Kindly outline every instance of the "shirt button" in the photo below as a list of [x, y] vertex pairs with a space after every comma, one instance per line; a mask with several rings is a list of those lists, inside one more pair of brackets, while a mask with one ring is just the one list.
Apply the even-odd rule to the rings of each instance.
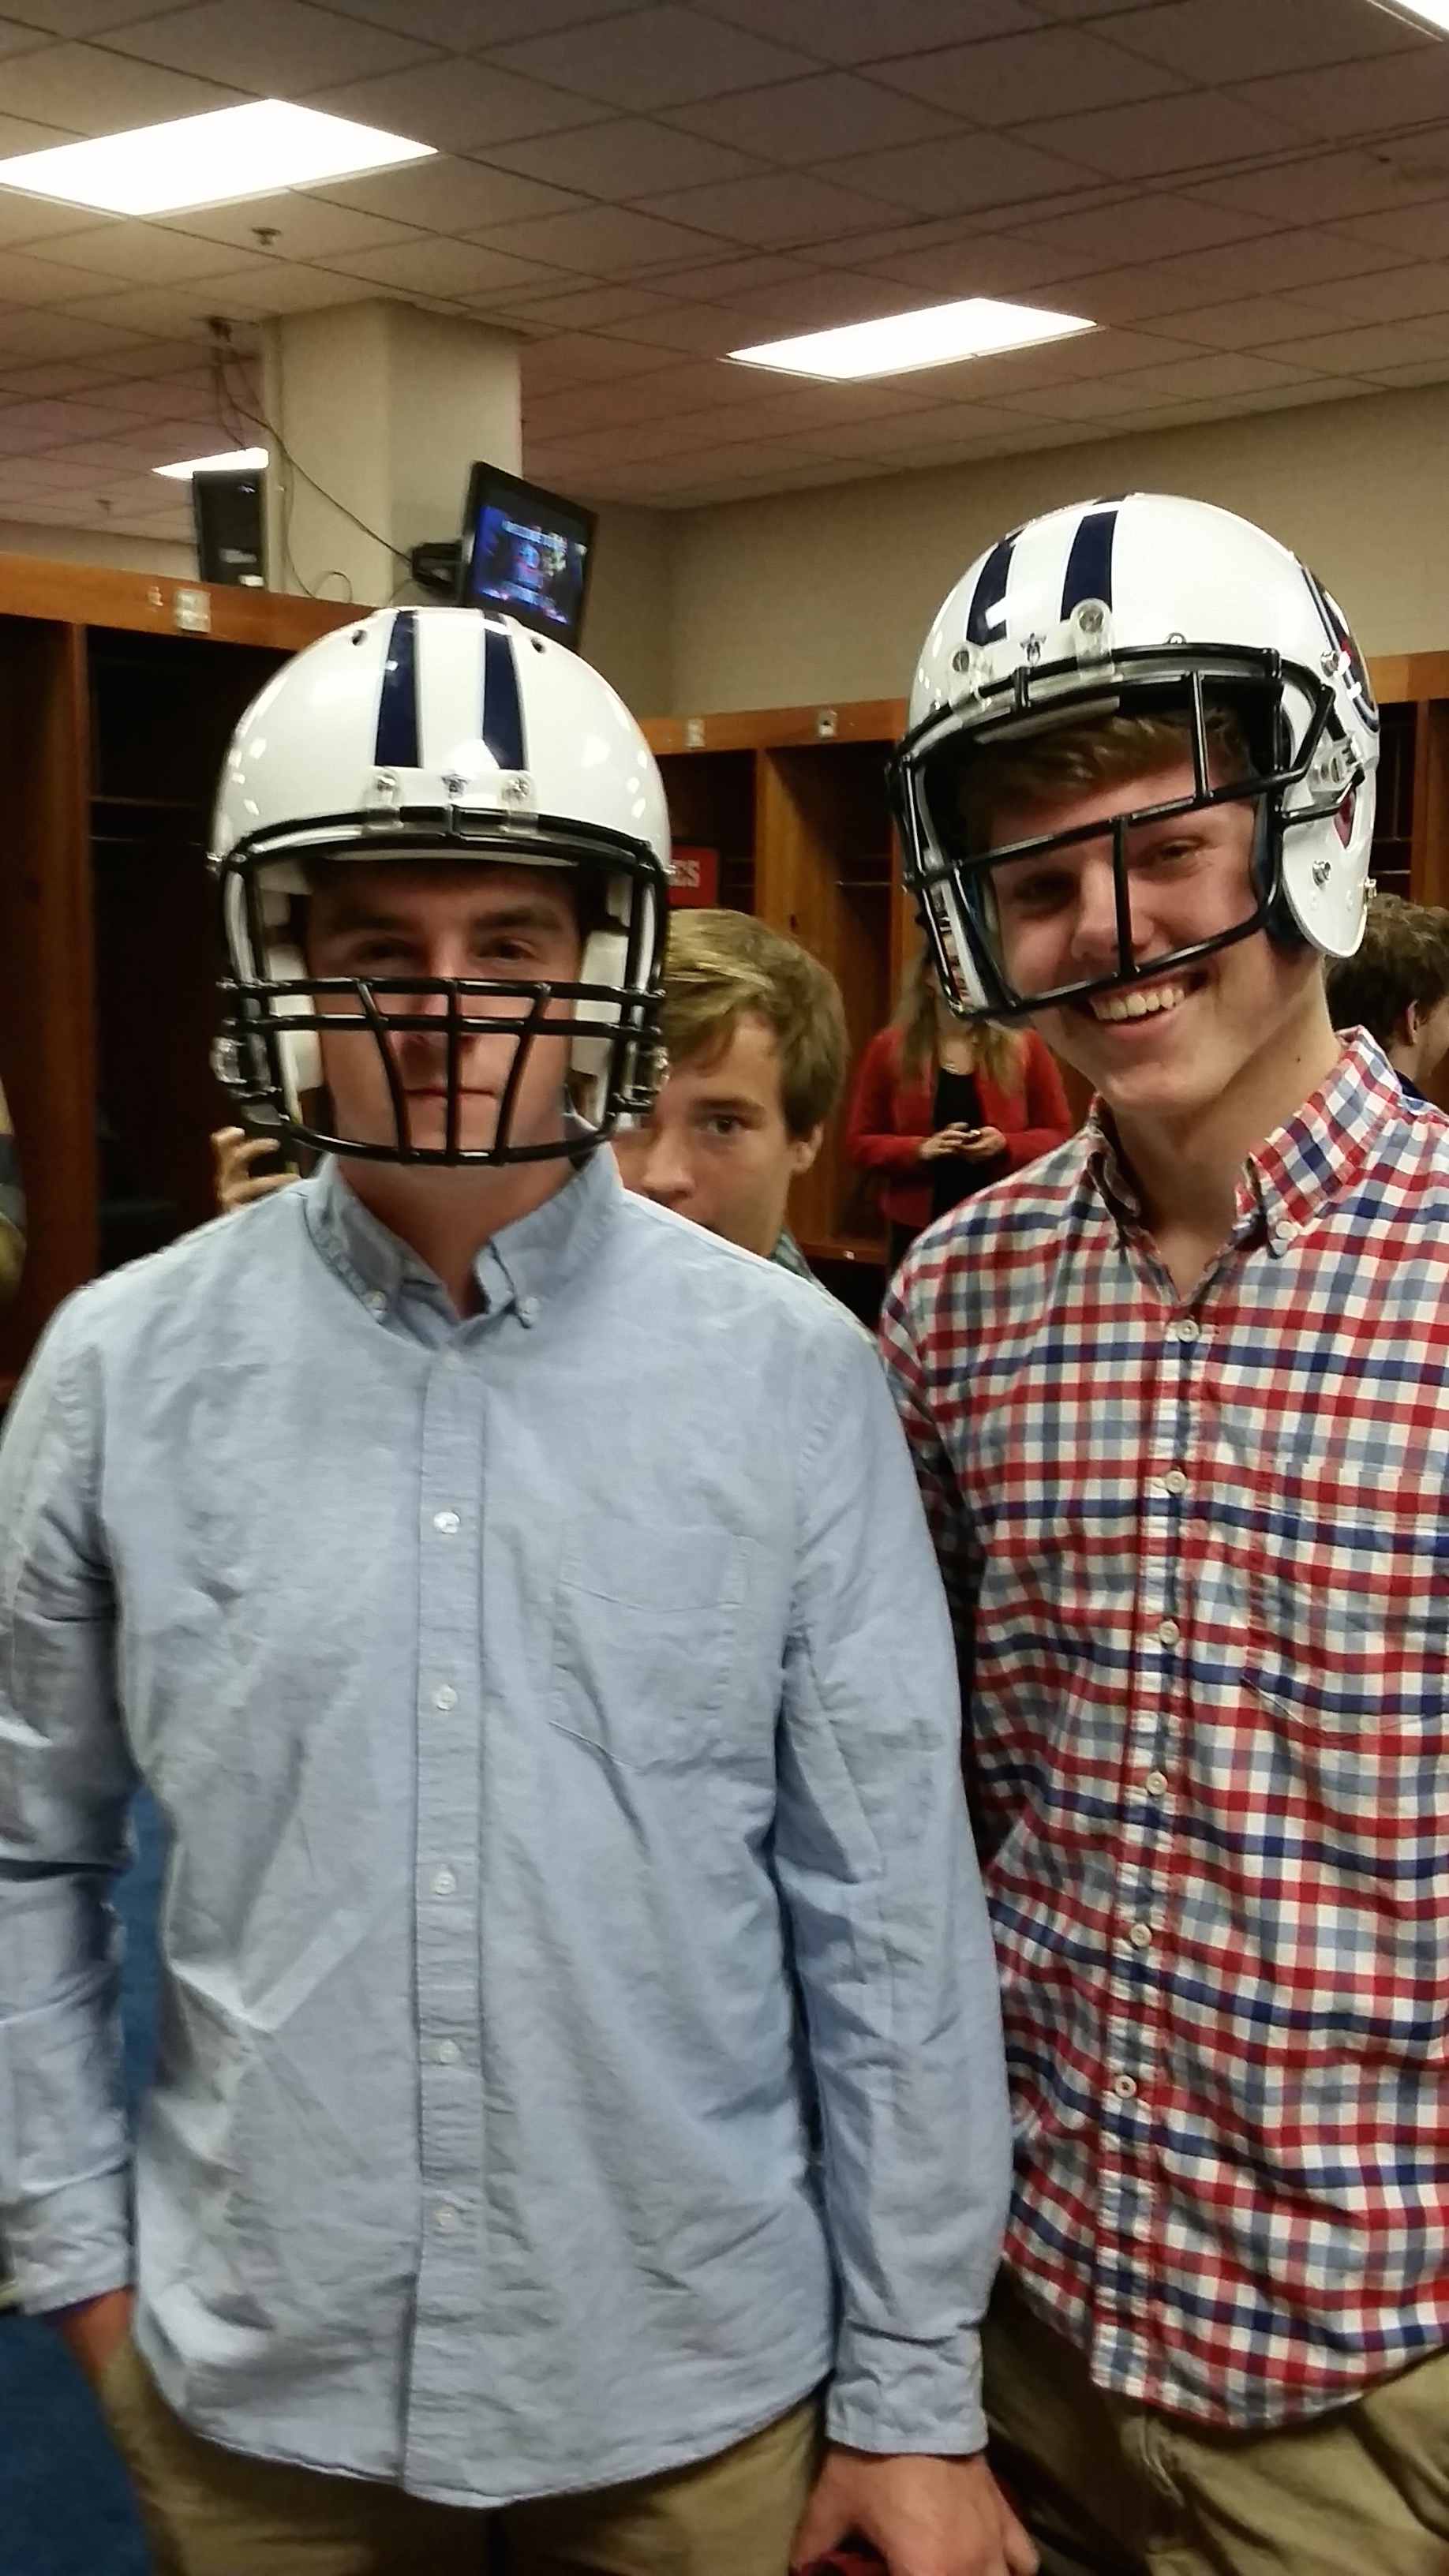
[[1199, 1337], [1200, 1327], [1192, 1317], [1182, 1317], [1172, 1327], [1173, 1336], [1179, 1343], [1186, 1344], [1195, 1343]]
[[451, 2038], [445, 2038], [437, 2043], [434, 2053], [435, 2060], [439, 2065], [450, 2066], [456, 2064], [461, 2056], [459, 2044]]
[[1168, 1776], [1159, 1769], [1155, 1769], [1146, 1776], [1144, 1784], [1145, 1790], [1153, 1796], [1161, 1796], [1167, 1792], [1169, 1785]]
[[390, 1302], [387, 1293], [381, 1290], [374, 1290], [367, 1294], [364, 1301], [369, 1312], [379, 1318], [388, 1312]]
[[455, 1511], [445, 1510], [434, 1514], [433, 1526], [441, 1535], [456, 1535], [461, 1527], [460, 1517]]
[[1159, 1623], [1156, 1633], [1159, 1642], [1165, 1646], [1171, 1647], [1180, 1642], [1182, 1632], [1178, 1622], [1169, 1618]]
[[1290, 1246], [1293, 1238], [1291, 1228], [1281, 1224], [1275, 1224], [1269, 1230], [1267, 1239], [1271, 1251], [1280, 1254]]
[[452, 1686], [444, 1684], [435, 1691], [433, 1704], [438, 1710], [446, 1712], [456, 1707], [458, 1694]]
[[445, 1866], [434, 1871], [431, 1882], [432, 1893], [440, 1897], [448, 1897], [457, 1891], [457, 1879], [453, 1870]]
[[434, 2213], [434, 2223], [438, 2232], [445, 2234], [456, 2233], [461, 2224], [461, 2214], [455, 2205], [446, 2202], [439, 2204]]
[[1117, 2098], [1124, 2101], [1134, 2099], [1138, 2092], [1138, 2086], [1134, 2079], [1124, 2074], [1116, 2077], [1113, 2082], [1112, 2089]]
[[1151, 1927], [1146, 1922], [1138, 1922], [1131, 1926], [1128, 1936], [1131, 1946], [1140, 1951], [1151, 1946], [1153, 1935]]
[[1161, 1480], [1161, 1489], [1169, 1495], [1178, 1496], [1186, 1491], [1188, 1480], [1186, 1474], [1180, 1469], [1174, 1468], [1166, 1473]]
[[531, 1326], [537, 1321], [540, 1311], [540, 1301], [535, 1297], [529, 1296], [522, 1300], [518, 1309], [520, 1320], [525, 1327]]

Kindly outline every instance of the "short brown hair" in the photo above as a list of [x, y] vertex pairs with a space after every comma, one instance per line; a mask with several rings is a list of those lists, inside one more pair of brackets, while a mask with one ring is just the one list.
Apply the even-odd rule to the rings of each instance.
[[[1009, 739], [982, 752], [963, 776], [962, 812], [974, 846], [988, 842], [991, 813], [1000, 803], [1034, 805], [1062, 795], [1115, 786], [1191, 757], [1191, 734], [1186, 718], [1115, 714], [1088, 723], [1068, 724], [1016, 743]], [[1250, 778], [1254, 765], [1241, 724], [1232, 708], [1210, 703], [1205, 710], [1208, 760], [1224, 782]]]
[[1394, 1042], [1411, 1004], [1427, 1009], [1449, 994], [1449, 918], [1441, 911], [1409, 902], [1388, 893], [1376, 893], [1368, 907], [1362, 944], [1352, 957], [1330, 961], [1327, 978], [1328, 1007], [1335, 1028], [1364, 1026], [1385, 1048]]
[[671, 916], [664, 980], [663, 1036], [671, 1064], [724, 1052], [743, 1017], [757, 1017], [771, 1029], [780, 1059], [782, 1102], [787, 1129], [796, 1140], [812, 1134], [835, 1110], [844, 1085], [848, 1040], [840, 991], [834, 977], [795, 940], [736, 910], [707, 909], [676, 910]]

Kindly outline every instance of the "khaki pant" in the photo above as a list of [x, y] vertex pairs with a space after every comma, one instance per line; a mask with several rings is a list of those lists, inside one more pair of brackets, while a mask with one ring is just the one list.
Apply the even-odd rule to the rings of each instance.
[[166, 2403], [131, 2341], [107, 2365], [99, 2388], [102, 2407], [132, 2479], [158, 2576], [481, 2576], [501, 2559], [508, 2576], [785, 2576], [790, 2543], [813, 2481], [820, 2454], [820, 2408], [814, 2398], [720, 2455], [685, 2468], [582, 2495], [512, 2505], [491, 2513], [419, 2500], [394, 2487], [236, 2454], [191, 2432]]
[[1041, 2552], [1042, 2576], [1449, 2576], [1449, 2352], [1436, 2354], [1324, 2416], [1260, 2432], [1223, 2432], [1108, 2395], [1092, 2384], [1083, 2355], [1038, 2317], [1003, 2275], [985, 2329], [985, 2389], [993, 2465], [1012, 2492]]

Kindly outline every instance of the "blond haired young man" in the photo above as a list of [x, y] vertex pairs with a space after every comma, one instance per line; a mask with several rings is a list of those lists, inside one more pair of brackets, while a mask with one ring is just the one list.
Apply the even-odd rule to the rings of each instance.
[[1449, 2563], [1449, 1940], [1449, 1627], [1444, 1606], [1449, 1386], [1449, 1125], [1405, 1094], [1372, 1038], [1333, 1033], [1322, 958], [1350, 956], [1361, 935], [1378, 735], [1372, 692], [1340, 611], [1284, 547], [1218, 509], [1141, 494], [1055, 513], [1000, 540], [947, 599], [926, 647], [896, 781], [908, 863], [954, 1005], [1029, 1020], [1097, 1091], [1083, 1133], [927, 1230], [887, 1298], [883, 1344], [954, 1606], [969, 1695], [966, 1766], [999, 1946], [1017, 2141], [1014, 2209], [986, 2353], [994, 2453], [1055, 2576], [1440, 2576]]

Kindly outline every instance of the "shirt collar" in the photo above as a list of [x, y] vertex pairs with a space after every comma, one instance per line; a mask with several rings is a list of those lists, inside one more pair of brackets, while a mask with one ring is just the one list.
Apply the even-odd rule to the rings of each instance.
[[[533, 1322], [543, 1298], [561, 1288], [591, 1257], [599, 1235], [615, 1213], [623, 1191], [612, 1156], [592, 1149], [556, 1192], [538, 1208], [507, 1226], [480, 1248], [473, 1267], [489, 1313], [514, 1304]], [[302, 1190], [310, 1235], [320, 1252], [366, 1306], [380, 1317], [392, 1311], [401, 1294], [410, 1289], [441, 1295], [440, 1284], [427, 1264], [359, 1200], [337, 1158], [329, 1156]]]
[[[1371, 1155], [1389, 1118], [1403, 1115], [1404, 1099], [1398, 1076], [1373, 1038], [1361, 1028], [1347, 1033], [1341, 1054], [1327, 1078], [1290, 1118], [1248, 1155], [1238, 1179], [1235, 1236], [1262, 1225], [1271, 1251], [1282, 1252], [1315, 1215], [1354, 1181]], [[1141, 1222], [1141, 1197], [1108, 1109], [1098, 1100], [1085, 1123], [1086, 1170], [1115, 1214]]]

